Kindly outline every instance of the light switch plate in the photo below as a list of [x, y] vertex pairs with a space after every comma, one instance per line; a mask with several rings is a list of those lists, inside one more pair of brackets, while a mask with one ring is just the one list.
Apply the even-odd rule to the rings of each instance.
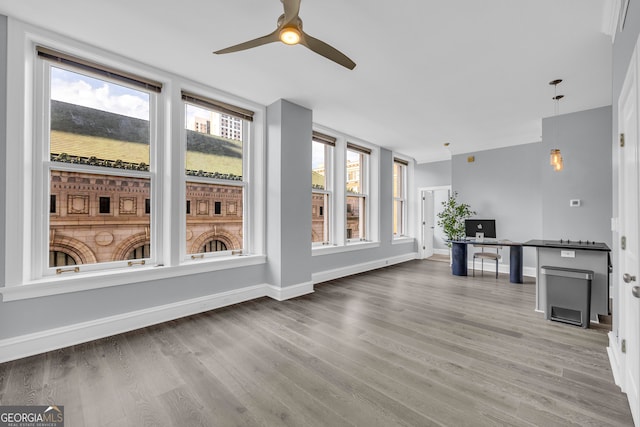
[[565, 250], [561, 250], [561, 257], [571, 258], [575, 258], [575, 251]]
[[580, 199], [571, 199], [570, 202], [570, 207], [580, 207], [581, 203]]

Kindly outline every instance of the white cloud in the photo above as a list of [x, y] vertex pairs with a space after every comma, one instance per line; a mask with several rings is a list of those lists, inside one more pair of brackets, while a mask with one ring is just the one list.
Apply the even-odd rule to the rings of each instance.
[[149, 120], [149, 102], [141, 97], [133, 95], [134, 91], [130, 93], [117, 94], [113, 94], [113, 87], [109, 83], [103, 82], [102, 86], [95, 88], [85, 81], [80, 79], [71, 81], [55, 78], [53, 78], [51, 88], [51, 98], [59, 101], [71, 103], [140, 119]]

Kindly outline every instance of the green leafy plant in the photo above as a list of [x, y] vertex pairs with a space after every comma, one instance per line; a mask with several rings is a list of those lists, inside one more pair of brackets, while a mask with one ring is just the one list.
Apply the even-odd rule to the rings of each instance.
[[[465, 225], [464, 220], [476, 214], [467, 203], [459, 203], [457, 200], [458, 192], [453, 192], [448, 199], [442, 202], [443, 210], [437, 214], [438, 219], [437, 224], [442, 228], [447, 240], [457, 240], [463, 238], [465, 235]], [[447, 246], [451, 247], [451, 243], [447, 242]]]

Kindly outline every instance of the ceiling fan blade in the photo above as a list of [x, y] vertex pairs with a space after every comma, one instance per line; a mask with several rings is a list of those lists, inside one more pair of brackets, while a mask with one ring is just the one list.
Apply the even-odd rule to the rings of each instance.
[[289, 24], [298, 17], [300, 5], [301, 0], [281, 0], [283, 4], [284, 10], [284, 17], [283, 24]]
[[316, 53], [329, 59], [351, 70], [355, 69], [356, 63], [341, 52], [326, 43], [311, 36], [303, 32], [301, 36], [300, 43]]
[[274, 42], [279, 41], [279, 34], [277, 29], [276, 31], [264, 36], [245, 42], [223, 49], [212, 52], [215, 54], [223, 54], [240, 51], [248, 49], [270, 43]]

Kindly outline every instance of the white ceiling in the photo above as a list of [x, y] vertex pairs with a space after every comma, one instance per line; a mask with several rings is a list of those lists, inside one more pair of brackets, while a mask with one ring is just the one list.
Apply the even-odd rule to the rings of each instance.
[[313, 122], [413, 157], [419, 162], [442, 160], [455, 154], [540, 141], [542, 117], [554, 115], [553, 88], [547, 83], [556, 78], [564, 79], [557, 92], [566, 95], [559, 105], [562, 114], [611, 104], [611, 38], [603, 32], [611, 14], [611, 0], [467, 0], [445, 1], [413, 0], [302, 0], [300, 11], [305, 31], [342, 51], [358, 64], [352, 72], [300, 46], [287, 46], [277, 43], [226, 55], [214, 55], [210, 52], [273, 32], [283, 8], [279, 0], [55, 0], [0, 0], [0, 13], [40, 26], [266, 105], [283, 98], [313, 110]]

